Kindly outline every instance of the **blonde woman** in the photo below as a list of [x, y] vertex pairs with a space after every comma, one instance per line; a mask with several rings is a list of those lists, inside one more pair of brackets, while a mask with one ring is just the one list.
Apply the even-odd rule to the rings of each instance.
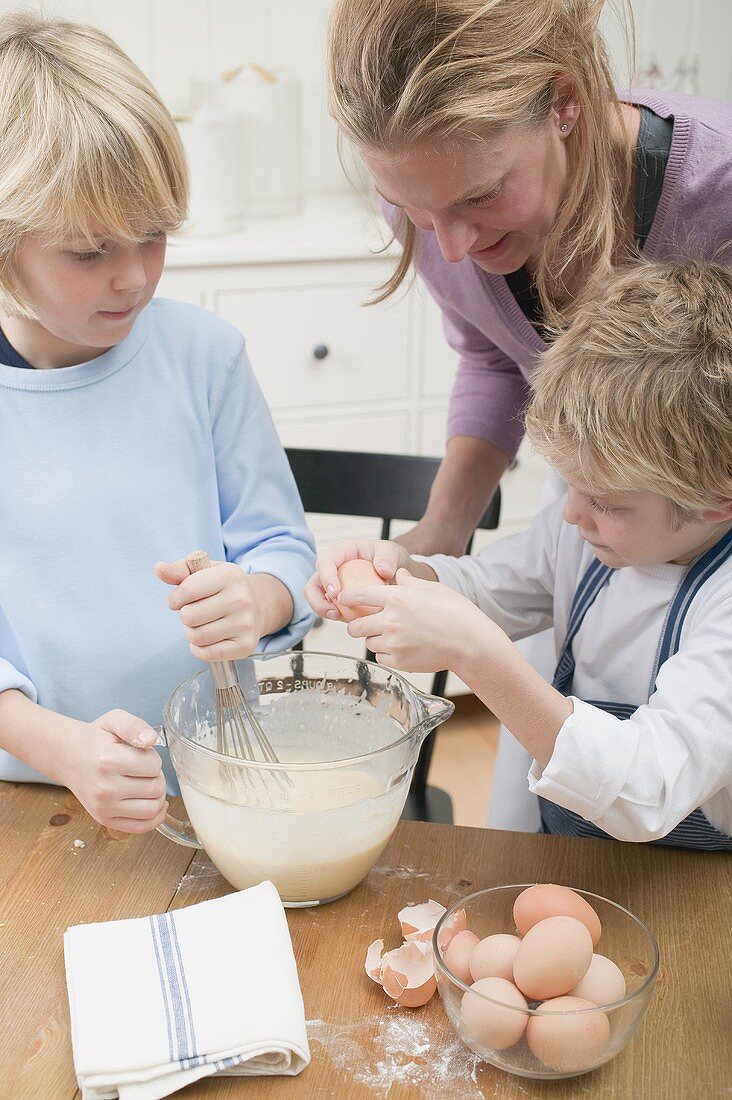
[[[232, 659], [258, 650], [283, 648], [304, 635], [312, 619], [301, 590], [314, 565], [313, 545], [291, 473], [237, 330], [198, 307], [152, 298], [163, 268], [167, 234], [179, 227], [186, 214], [187, 180], [183, 150], [173, 120], [145, 77], [110, 39], [92, 27], [18, 14], [0, 17], [0, 655], [0, 780], [53, 782], [69, 787], [96, 820], [120, 830], [137, 833], [154, 828], [166, 814], [166, 786], [152, 728], [170, 691], [205, 661]], [[220, 564], [190, 577], [180, 557], [201, 546]]]
[[[578, 293], [593, 285], [602, 287], [615, 263], [638, 254], [650, 259], [716, 255], [732, 238], [732, 106], [658, 92], [616, 93], [598, 23], [603, 0], [335, 0], [329, 28], [328, 57], [331, 111], [340, 129], [360, 153], [403, 246], [403, 254], [382, 294], [392, 294], [415, 269], [442, 310], [446, 339], [460, 355], [451, 399], [446, 450], [423, 520], [400, 540], [410, 552], [459, 554], [521, 441], [529, 381], [552, 329], [562, 329], [572, 317]], [[518, 828], [536, 819], [536, 809], [520, 800], [518, 776], [527, 759], [502, 736], [490, 823]], [[550, 675], [551, 667], [537, 655], [537, 666]]]
[[[380, 609], [349, 624], [349, 634], [365, 640], [383, 664], [408, 671], [454, 670], [505, 724], [530, 755], [529, 785], [540, 799], [543, 832], [664, 844], [692, 849], [732, 851], [732, 692], [732, 271], [719, 265], [641, 263], [609, 275], [606, 286], [578, 309], [570, 327], [553, 345], [535, 379], [535, 395], [526, 415], [530, 437], [566, 480], [566, 496], [543, 509], [527, 532], [500, 540], [471, 557], [435, 555], [416, 560], [394, 542], [346, 544], [347, 553], [386, 562], [397, 584], [347, 589], [339, 597], [344, 606]], [[551, 685], [529, 666], [513, 642], [550, 627], [557, 656]], [[314, 610], [323, 615], [343, 546], [323, 556], [306, 590]]]

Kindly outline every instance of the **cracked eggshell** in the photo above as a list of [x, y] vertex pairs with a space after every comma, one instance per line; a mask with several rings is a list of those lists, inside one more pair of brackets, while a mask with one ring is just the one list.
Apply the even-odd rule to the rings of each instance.
[[436, 924], [446, 911], [445, 907], [432, 899], [424, 903], [406, 906], [398, 913], [398, 917], [403, 935], [406, 941], [417, 941], [430, 942]]
[[384, 941], [379, 939], [371, 944], [367, 950], [365, 965], [366, 974], [377, 984], [382, 984], [381, 975], [383, 957]]
[[412, 940], [382, 957], [381, 976], [384, 991], [400, 1006], [413, 1008], [423, 1006], [436, 991], [436, 983], [431, 945], [418, 940]]
[[444, 953], [451, 940], [459, 933], [467, 930], [467, 919], [465, 909], [458, 909], [443, 924], [438, 935], [438, 944], [440, 951]]

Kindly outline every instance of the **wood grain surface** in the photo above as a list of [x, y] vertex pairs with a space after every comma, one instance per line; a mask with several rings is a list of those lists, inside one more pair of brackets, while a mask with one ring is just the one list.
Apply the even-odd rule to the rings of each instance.
[[[727, 855], [678, 852], [645, 846], [403, 822], [365, 882], [344, 899], [323, 908], [287, 911], [303, 991], [313, 1063], [298, 1078], [210, 1078], [179, 1093], [191, 1100], [312, 1098], [418, 1100], [542, 1097], [627, 1100], [711, 1100], [732, 1095], [732, 863]], [[437, 996], [421, 1011], [397, 1010], [362, 970], [366, 946], [379, 936], [398, 946], [397, 911], [405, 905], [432, 897], [446, 905], [484, 886], [534, 881], [559, 882], [593, 891], [624, 904], [654, 930], [661, 950], [661, 974], [648, 1014], [629, 1047], [594, 1074], [548, 1084], [512, 1077], [477, 1061], [456, 1039]], [[150, 833], [144, 837], [111, 834], [90, 819], [71, 795], [55, 788], [1, 784], [0, 789], [0, 960], [0, 1100], [71, 1100], [79, 1095], [72, 1064], [61, 935], [70, 924], [146, 915], [199, 902], [231, 890], [205, 857]]]

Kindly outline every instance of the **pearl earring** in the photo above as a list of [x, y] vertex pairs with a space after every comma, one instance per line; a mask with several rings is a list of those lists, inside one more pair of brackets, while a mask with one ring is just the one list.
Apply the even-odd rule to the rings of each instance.
[[567, 132], [569, 128], [567, 123], [562, 123], [559, 128], [562, 133], [566, 133]]

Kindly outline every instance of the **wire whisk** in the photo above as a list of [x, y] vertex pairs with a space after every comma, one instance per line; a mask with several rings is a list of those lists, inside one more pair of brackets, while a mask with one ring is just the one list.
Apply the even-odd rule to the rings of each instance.
[[[216, 731], [217, 751], [225, 755], [245, 760], [266, 762], [274, 764], [280, 763], [273, 747], [251, 707], [239, 680], [237, 669], [233, 661], [209, 662], [209, 667], [216, 691]], [[185, 560], [190, 574], [206, 569], [212, 564], [206, 551], [196, 551]], [[286, 772], [272, 771], [279, 786], [294, 787], [293, 781]]]

